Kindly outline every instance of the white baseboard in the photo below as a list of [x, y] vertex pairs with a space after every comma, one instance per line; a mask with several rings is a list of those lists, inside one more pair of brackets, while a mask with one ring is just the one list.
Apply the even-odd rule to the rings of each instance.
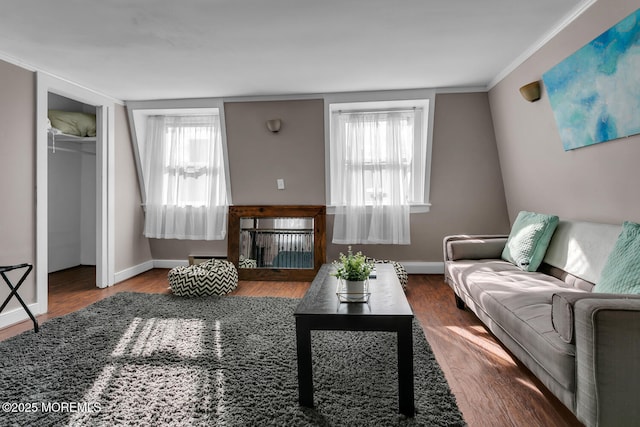
[[[189, 265], [188, 260], [176, 260], [156, 259], [132, 267], [116, 273], [115, 282], [118, 283], [153, 268], [173, 268], [179, 266], [185, 266]], [[407, 271], [408, 274], [443, 274], [444, 270], [444, 262], [410, 261], [400, 261]]]
[[[0, 316], [0, 328], [4, 328], [26, 320], [30, 320], [29, 321], [32, 326], [31, 320], [25, 310], [20, 306], [9, 311], [3, 312]], [[27, 304], [30, 311], [36, 316], [40, 314], [38, 310], [40, 304], [36, 303]]]
[[177, 266], [185, 266], [189, 264], [188, 260], [159, 260], [150, 260], [115, 273], [115, 283], [119, 283], [154, 268], [173, 268]]
[[[150, 260], [145, 262], [115, 273], [115, 283], [118, 283], [154, 268], [173, 268], [177, 266], [184, 266], [188, 265], [188, 260]], [[438, 262], [406, 261], [400, 261], [407, 271], [408, 274], [443, 274], [444, 270], [444, 262]], [[27, 314], [22, 307], [17, 307], [9, 311], [0, 314], [0, 329], [26, 320], [30, 320]], [[29, 308], [34, 315], [40, 314], [38, 303], [27, 304]]]
[[189, 264], [188, 260], [153, 260], [153, 267], [156, 268], [173, 268], [179, 266], [185, 266], [189, 265]]
[[412, 261], [399, 261], [405, 268], [408, 274], [444, 274], [444, 262], [434, 262]]
[[133, 277], [144, 272], [154, 268], [154, 260], [150, 260], [145, 262], [128, 268], [115, 273], [114, 284], [116, 284]]

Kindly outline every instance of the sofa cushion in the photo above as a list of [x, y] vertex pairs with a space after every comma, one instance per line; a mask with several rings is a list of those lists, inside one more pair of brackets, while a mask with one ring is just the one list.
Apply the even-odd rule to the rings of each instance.
[[550, 265], [543, 261], [543, 262], [537, 271], [552, 276], [561, 280], [571, 287], [587, 292], [591, 292], [595, 286], [594, 283], [587, 281], [579, 277], [573, 275], [559, 268]]
[[612, 293], [619, 294], [640, 294], [640, 224], [629, 222], [628, 221], [623, 223], [622, 231], [619, 236], [612, 251], [608, 257], [599, 280], [594, 288], [594, 292]]
[[518, 215], [513, 225], [506, 244], [502, 254], [502, 259], [510, 262], [526, 271], [536, 271], [540, 265], [545, 255], [548, 246], [559, 220], [558, 216], [521, 211]]
[[543, 262], [590, 283], [592, 287], [600, 279], [603, 267], [619, 236], [622, 228], [622, 224], [610, 224], [561, 220], [556, 228], [544, 258]]
[[475, 260], [473, 261], [459, 261], [447, 263], [447, 272], [461, 290], [469, 295], [474, 303], [473, 310], [481, 310], [493, 321], [488, 324], [490, 329], [499, 327], [526, 351], [530, 358], [529, 362], [538, 365], [561, 385], [569, 390], [575, 387], [575, 346], [564, 341], [554, 329], [551, 320], [551, 303], [554, 292], [573, 289], [568, 285], [559, 279], [537, 272], [525, 272], [512, 264], [501, 260]]

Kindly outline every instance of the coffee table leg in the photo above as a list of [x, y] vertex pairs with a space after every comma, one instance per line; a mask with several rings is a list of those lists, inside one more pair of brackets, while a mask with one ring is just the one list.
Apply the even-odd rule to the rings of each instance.
[[307, 324], [301, 318], [296, 318], [296, 333], [297, 349], [298, 371], [299, 395], [299, 401], [300, 405], [308, 407], [313, 407], [313, 383], [312, 364], [311, 341], [311, 333]]
[[398, 332], [398, 367], [399, 389], [399, 412], [412, 418], [415, 414], [414, 397], [414, 381], [413, 358], [413, 337], [411, 320], [406, 324], [401, 326]]

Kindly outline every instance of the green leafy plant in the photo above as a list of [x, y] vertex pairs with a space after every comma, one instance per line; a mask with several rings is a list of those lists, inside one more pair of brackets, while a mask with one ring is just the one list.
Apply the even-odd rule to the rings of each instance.
[[333, 262], [333, 264], [336, 270], [334, 274], [335, 277], [345, 280], [354, 281], [359, 281], [366, 280], [369, 276], [373, 268], [372, 263], [368, 262], [366, 257], [361, 252], [353, 253], [350, 245], [349, 247], [347, 255], [340, 253], [339, 259]]

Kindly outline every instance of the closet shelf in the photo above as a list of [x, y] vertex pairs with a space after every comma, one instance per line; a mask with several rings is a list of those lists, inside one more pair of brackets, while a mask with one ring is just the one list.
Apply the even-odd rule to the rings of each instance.
[[88, 142], [96, 142], [96, 137], [82, 137], [63, 133], [53, 132], [50, 129], [48, 132], [49, 136], [55, 138], [55, 142], [75, 142], [79, 143]]

